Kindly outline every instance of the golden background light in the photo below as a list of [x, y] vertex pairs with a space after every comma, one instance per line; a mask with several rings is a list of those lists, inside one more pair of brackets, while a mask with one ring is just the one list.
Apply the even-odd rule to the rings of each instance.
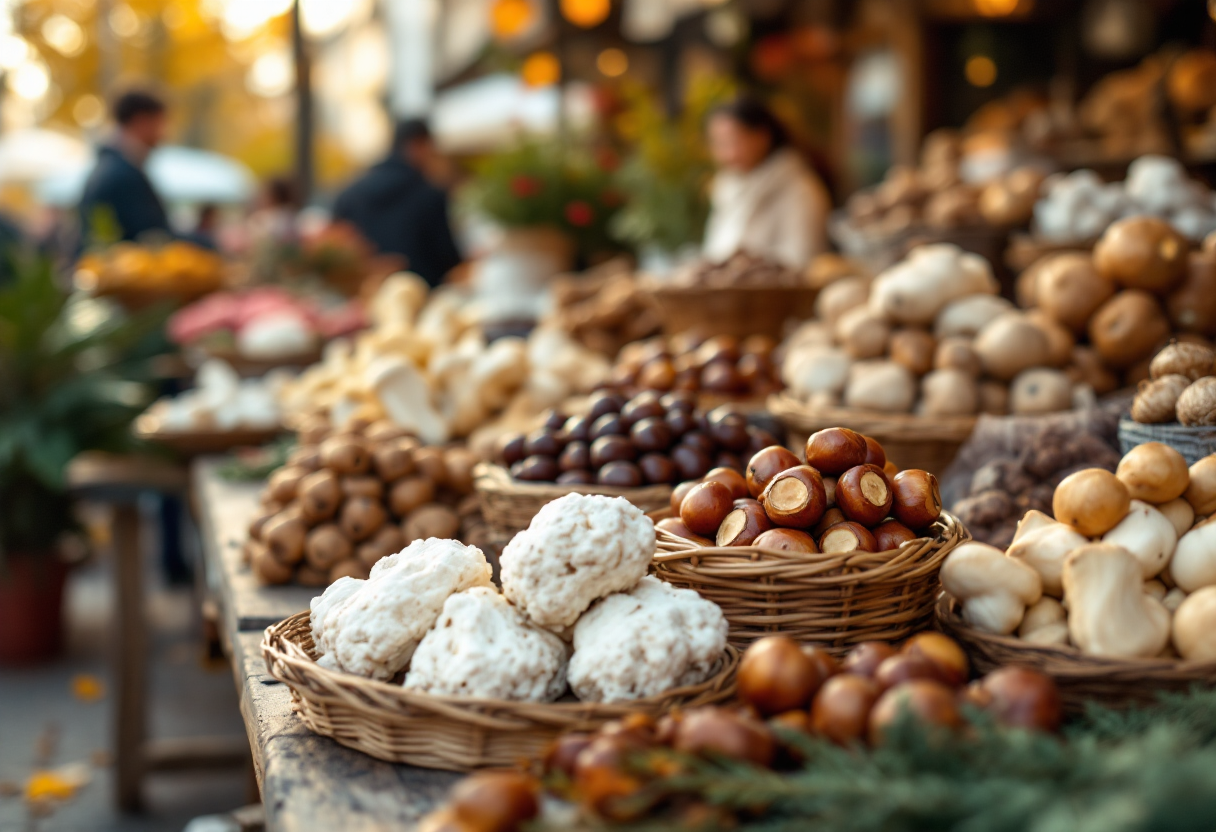
[[491, 9], [491, 26], [493, 34], [500, 38], [512, 38], [524, 32], [532, 23], [534, 19], [534, 10], [532, 4], [529, 0], [496, 0]]
[[607, 77], [618, 77], [625, 74], [629, 67], [629, 59], [625, 52], [616, 48], [607, 48], [598, 54], [596, 64], [600, 72]]
[[554, 85], [560, 81], [561, 75], [561, 66], [557, 58], [553, 53], [546, 51], [540, 51], [529, 56], [522, 65], [520, 75], [527, 86], [540, 87]]
[[985, 55], [973, 55], [965, 62], [964, 74], [967, 81], [973, 86], [980, 88], [985, 88], [991, 86], [997, 78], [997, 68], [995, 62], [989, 57]]
[[611, 6], [610, 0], [562, 0], [560, 5], [562, 14], [569, 22], [584, 28], [590, 28], [598, 25], [606, 20], [610, 12]]
[[999, 17], [1009, 15], [1016, 11], [1019, 5], [1019, 0], [973, 0], [976, 11], [983, 16], [992, 17]]
[[74, 120], [83, 127], [94, 127], [100, 125], [105, 120], [105, 106], [100, 97], [93, 94], [86, 94], [79, 97], [71, 109]]

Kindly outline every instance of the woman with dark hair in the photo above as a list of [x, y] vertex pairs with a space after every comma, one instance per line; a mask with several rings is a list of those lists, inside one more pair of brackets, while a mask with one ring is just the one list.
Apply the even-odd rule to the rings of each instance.
[[742, 96], [712, 112], [707, 127], [710, 152], [718, 169], [711, 189], [711, 210], [702, 252], [709, 259], [720, 263], [740, 251], [762, 256], [796, 269], [806, 266], [815, 255], [826, 250], [826, 222], [831, 203], [826, 188], [790, 145], [784, 124], [759, 100], [750, 96]]

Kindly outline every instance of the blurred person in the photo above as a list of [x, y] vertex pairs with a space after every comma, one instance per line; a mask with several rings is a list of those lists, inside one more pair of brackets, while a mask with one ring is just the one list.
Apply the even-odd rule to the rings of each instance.
[[271, 242], [277, 245], [291, 245], [297, 242], [299, 236], [297, 222], [299, 202], [293, 180], [285, 176], [277, 176], [266, 180], [258, 197], [256, 205], [248, 220], [249, 232], [255, 245], [264, 242]]
[[143, 167], [149, 155], [164, 139], [167, 127], [167, 107], [159, 97], [149, 92], [136, 90], [125, 93], [115, 100], [112, 107], [112, 115], [116, 125], [115, 136], [98, 149], [97, 162], [86, 183], [79, 209], [82, 243], [87, 245], [97, 230], [92, 227], [97, 209], [108, 210], [117, 224], [117, 230], [122, 240], [132, 241], [149, 232], [171, 233], [167, 213]]
[[718, 169], [711, 187], [711, 209], [703, 245], [704, 257], [719, 263], [740, 252], [766, 257], [798, 270], [806, 266], [814, 256], [827, 250], [826, 223], [832, 205], [825, 185], [797, 154], [782, 123], [759, 99], [745, 95], [712, 111], [707, 126], [709, 150]]
[[425, 121], [409, 120], [397, 125], [389, 157], [371, 168], [339, 195], [334, 205], [333, 220], [351, 224], [382, 254], [398, 254], [406, 259], [408, 269], [418, 274], [434, 287], [462, 261], [449, 222], [447, 193], [428, 176], [446, 169], [444, 158], [435, 145]]
[[220, 207], [214, 204], [208, 203], [200, 206], [198, 215], [194, 230], [189, 237], [192, 241], [211, 249], [217, 249], [220, 229]]

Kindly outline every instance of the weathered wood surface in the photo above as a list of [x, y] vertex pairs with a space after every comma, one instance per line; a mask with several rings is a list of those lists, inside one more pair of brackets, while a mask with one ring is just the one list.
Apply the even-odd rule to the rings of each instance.
[[262, 488], [261, 483], [233, 483], [222, 480], [218, 475], [219, 460], [205, 457], [193, 464], [192, 473], [196, 507], [209, 583], [219, 594], [225, 626], [236, 632], [261, 632], [267, 627], [307, 608], [318, 589], [297, 586], [262, 586], [241, 559], [241, 550], [246, 537], [247, 526], [258, 511], [258, 497]]
[[224, 647], [230, 657], [265, 811], [268, 832], [389, 832], [408, 832], [443, 796], [458, 776], [452, 773], [384, 763], [311, 733], [292, 711], [290, 690], [268, 674], [260, 649], [264, 628], [307, 607], [316, 590], [298, 587], [261, 587], [240, 560], [240, 549], [248, 522], [256, 510], [260, 486], [228, 483], [217, 478], [215, 461], [196, 462], [193, 472], [197, 509], [209, 579], [217, 587]]

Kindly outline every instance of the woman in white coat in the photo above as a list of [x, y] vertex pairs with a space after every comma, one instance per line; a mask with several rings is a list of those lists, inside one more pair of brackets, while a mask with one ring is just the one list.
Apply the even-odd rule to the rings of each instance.
[[827, 189], [789, 144], [787, 132], [775, 115], [760, 101], [747, 95], [713, 111], [708, 123], [708, 144], [718, 171], [713, 180], [711, 192], [711, 210], [703, 246], [703, 256], [714, 262], [721, 262], [742, 251], [764, 257], [797, 269], [805, 267], [815, 255], [827, 251], [826, 224], [831, 205]]

